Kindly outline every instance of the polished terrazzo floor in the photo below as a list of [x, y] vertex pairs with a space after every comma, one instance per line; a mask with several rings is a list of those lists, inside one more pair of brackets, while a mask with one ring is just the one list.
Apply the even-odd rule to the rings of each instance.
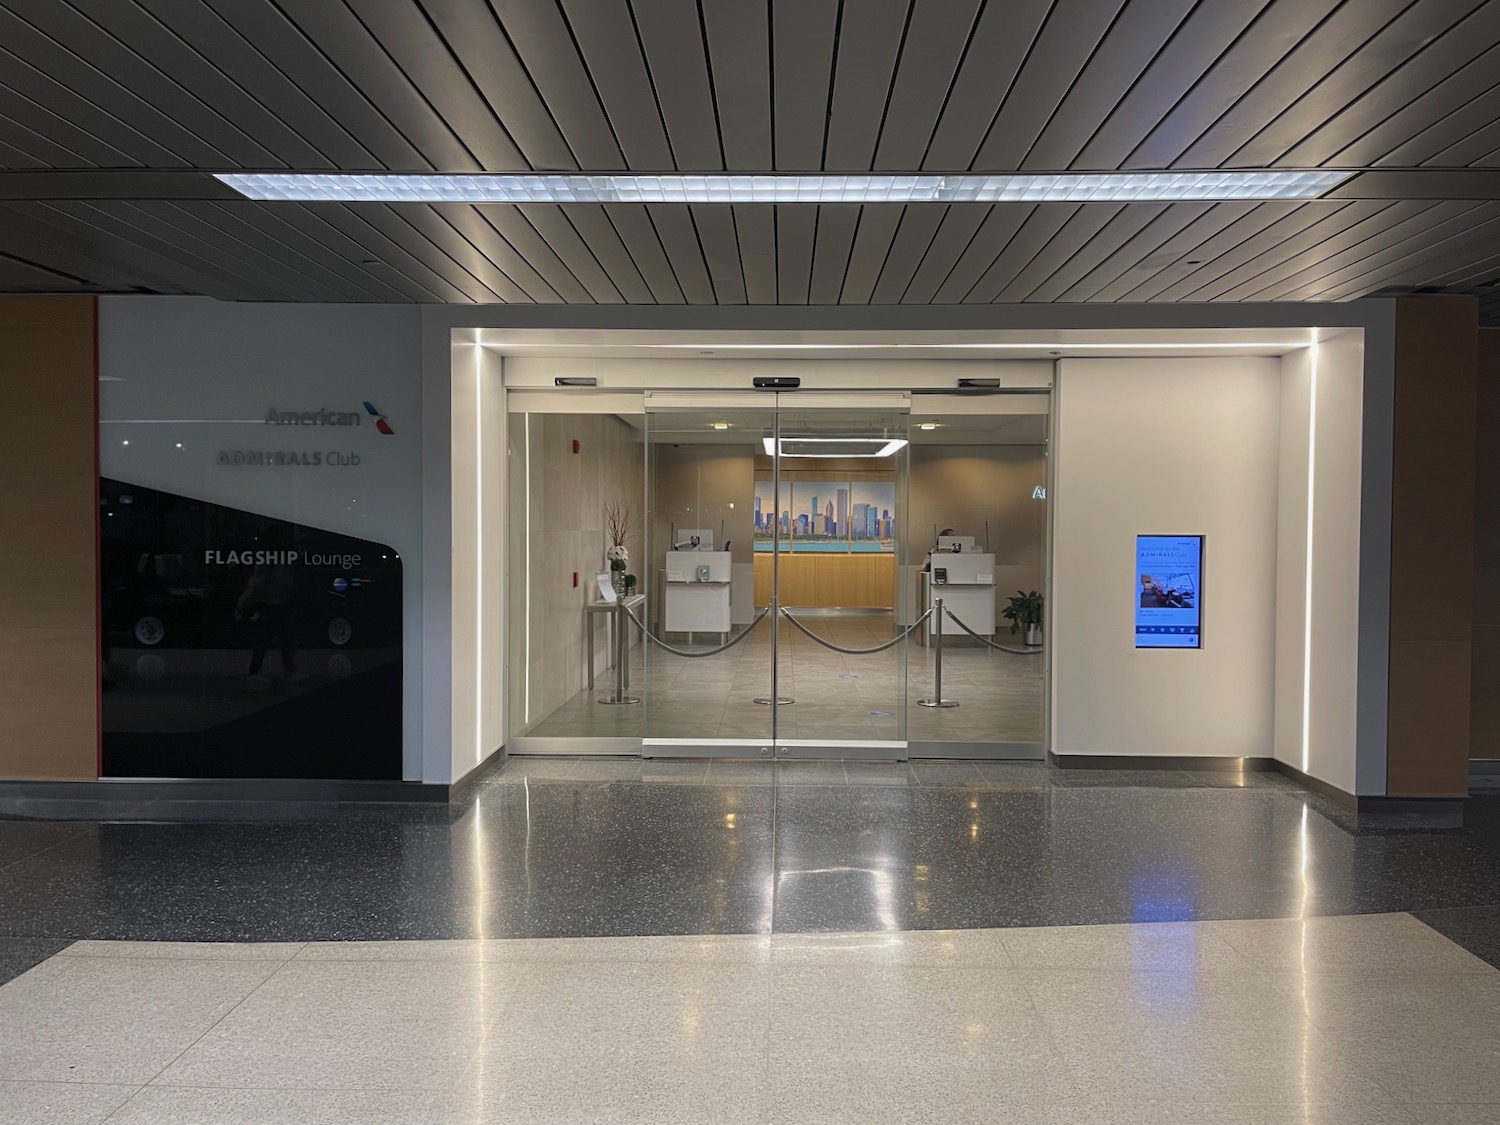
[[1274, 775], [1057, 770], [1039, 763], [679, 762], [576, 759], [514, 759], [453, 806], [226, 806], [148, 801], [90, 821], [58, 801], [13, 801], [0, 810], [0, 1037], [0, 1123], [597, 1121], [1314, 1122], [1500, 1122], [1500, 797], [1472, 799], [1461, 822], [1355, 815]]
[[0, 1122], [136, 1125], [236, 1125], [629, 1122], [865, 1123], [872, 1122], [1350, 1125], [1417, 1125], [1500, 1121], [1500, 972], [1404, 913], [1353, 917], [949, 931], [533, 940], [199, 945], [80, 942], [0, 989]]

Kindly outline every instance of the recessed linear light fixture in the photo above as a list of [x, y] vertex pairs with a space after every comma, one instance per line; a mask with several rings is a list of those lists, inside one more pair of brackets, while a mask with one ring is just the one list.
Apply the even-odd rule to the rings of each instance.
[[939, 427], [939, 423], [935, 422], [922, 422], [917, 425], [916, 429], [923, 431], [933, 431]]
[[221, 173], [215, 178], [252, 199], [270, 201], [477, 203], [900, 203], [1024, 202], [1100, 203], [1316, 199], [1355, 173], [1341, 170], [1210, 170], [1041, 174], [768, 174], [585, 174]]
[[[892, 456], [909, 443], [905, 439], [812, 437], [783, 437], [779, 439], [781, 456], [803, 458], [882, 458]], [[777, 449], [777, 438], [763, 437], [764, 453], [774, 456]]]
[[[955, 349], [1045, 351], [1050, 349], [1083, 350], [1187, 350], [1281, 348], [1293, 349], [1309, 347], [1311, 340], [1295, 341], [1169, 342], [1093, 342], [1081, 343], [1046, 341], [1025, 343], [1007, 342], [921, 343], [727, 343], [713, 345], [720, 350], [882, 350], [886, 349], [917, 350], [951, 350]], [[674, 350], [700, 348], [695, 344], [631, 344], [627, 342], [610, 346], [634, 348]], [[577, 347], [572, 344], [544, 345], [527, 344], [526, 347]]]
[[730, 424], [726, 421], [716, 421], [711, 424], [713, 429], [720, 431], [726, 430], [730, 428]]

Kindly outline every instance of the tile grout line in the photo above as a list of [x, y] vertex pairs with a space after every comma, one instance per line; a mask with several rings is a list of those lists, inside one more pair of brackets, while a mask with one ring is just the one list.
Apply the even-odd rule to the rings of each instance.
[[143, 1084], [120, 1106], [99, 1124], [106, 1125], [125, 1109], [143, 1092], [153, 1084], [161, 1075], [228, 1018], [235, 1011], [246, 1002], [290, 964], [296, 954], [281, 963], [244, 996], [227, 1010], [197, 1037], [169, 1060], [161, 1069]]

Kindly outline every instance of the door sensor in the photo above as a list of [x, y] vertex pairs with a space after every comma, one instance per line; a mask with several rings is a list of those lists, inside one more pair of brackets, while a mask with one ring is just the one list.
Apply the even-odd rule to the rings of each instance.
[[755, 389], [782, 390], [793, 390], [799, 388], [801, 382], [800, 377], [753, 377], [752, 384]]
[[558, 387], [593, 387], [597, 386], [597, 378], [593, 377], [556, 377], [553, 384]]
[[961, 378], [957, 380], [957, 390], [984, 390], [999, 389], [1001, 385], [999, 378], [991, 377], [983, 377], [979, 378]]

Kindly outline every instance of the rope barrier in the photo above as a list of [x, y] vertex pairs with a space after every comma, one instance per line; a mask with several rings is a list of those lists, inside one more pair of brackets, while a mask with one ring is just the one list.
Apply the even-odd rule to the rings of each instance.
[[870, 655], [882, 652], [905, 640], [930, 617], [933, 611], [930, 609], [911, 625], [907, 627], [893, 639], [876, 647], [868, 649], [850, 649], [841, 647], [816, 635], [783, 608], [780, 613], [800, 631], [820, 645], [845, 655]]
[[756, 627], [766, 616], [770, 610], [769, 606], [762, 608], [746, 629], [725, 644], [705, 651], [689, 651], [674, 647], [652, 634], [645, 624], [634, 613], [628, 605], [623, 610], [641, 630], [646, 637], [661, 648], [675, 655], [688, 658], [699, 658], [717, 655], [740, 643], [751, 635]]
[[942, 607], [946, 616], [953, 620], [962, 630], [995, 650], [1018, 655], [1040, 655], [1043, 650], [1039, 647], [1029, 647], [1022, 649], [1004, 646], [996, 643], [971, 629], [946, 606]]

